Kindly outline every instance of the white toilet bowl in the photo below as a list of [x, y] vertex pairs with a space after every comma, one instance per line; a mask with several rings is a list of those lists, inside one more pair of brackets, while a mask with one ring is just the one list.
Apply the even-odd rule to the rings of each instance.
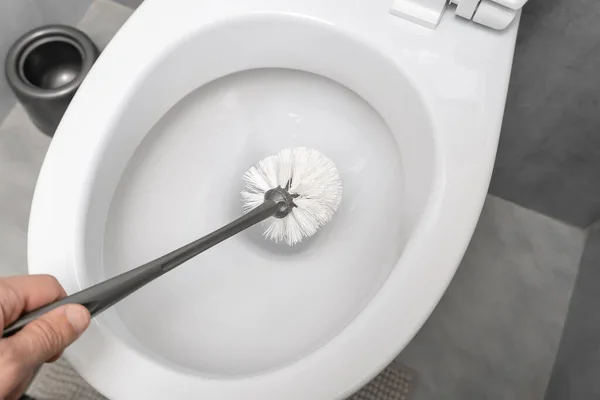
[[30, 220], [29, 243], [30, 273], [53, 273], [70, 293], [127, 270], [197, 238], [240, 215], [241, 174], [256, 161], [283, 148], [301, 145], [318, 149], [337, 164], [344, 186], [344, 198], [335, 219], [307, 243], [291, 248], [264, 241], [258, 228], [242, 233], [162, 277], [96, 318], [89, 330], [65, 353], [76, 370], [103, 394], [114, 399], [327, 399], [347, 397], [383, 369], [406, 345], [428, 317], [451, 280], [470, 239], [484, 201], [496, 151], [518, 24], [498, 33], [447, 14], [434, 31], [391, 15], [389, 1], [293, 0], [146, 0], [109, 44], [75, 96], [56, 133], [38, 181]]

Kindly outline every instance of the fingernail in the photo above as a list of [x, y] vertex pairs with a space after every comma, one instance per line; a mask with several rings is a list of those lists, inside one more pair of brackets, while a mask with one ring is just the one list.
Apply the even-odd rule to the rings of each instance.
[[86, 329], [89, 323], [89, 314], [85, 308], [81, 306], [75, 305], [68, 305], [65, 310], [66, 317], [75, 331], [80, 335]]

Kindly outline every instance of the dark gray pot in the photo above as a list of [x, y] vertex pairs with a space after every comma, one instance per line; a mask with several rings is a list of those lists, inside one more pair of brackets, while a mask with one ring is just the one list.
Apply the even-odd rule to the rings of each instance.
[[27, 33], [18, 39], [9, 50], [6, 60], [5, 72], [8, 83], [19, 101], [23, 105], [34, 124], [43, 132], [49, 136], [53, 135], [67, 107], [84, 78], [99, 55], [98, 49], [88, 36], [75, 28], [59, 25], [51, 25], [35, 29]]

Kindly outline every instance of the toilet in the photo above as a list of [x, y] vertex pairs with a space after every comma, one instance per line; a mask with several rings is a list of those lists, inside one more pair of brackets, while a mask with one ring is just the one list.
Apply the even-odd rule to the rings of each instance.
[[449, 285], [472, 235], [487, 192], [500, 132], [522, 0], [392, 0], [146, 0], [115, 36], [82, 83], [58, 127], [39, 176], [31, 212], [28, 243], [29, 272], [56, 275], [69, 294], [133, 268], [212, 231], [241, 214], [242, 173], [255, 162], [286, 147], [303, 146], [318, 149], [337, 165], [345, 191], [335, 218], [315, 236], [295, 247], [268, 242], [255, 226], [177, 268], [95, 318], [89, 330], [64, 353], [77, 372], [109, 399], [346, 399], [386, 367], [418, 332]]

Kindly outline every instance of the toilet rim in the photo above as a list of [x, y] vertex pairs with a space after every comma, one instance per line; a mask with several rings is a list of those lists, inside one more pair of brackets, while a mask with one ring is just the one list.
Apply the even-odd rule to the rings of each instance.
[[[161, 381], [155, 384], [168, 386], [176, 398], [178, 388], [193, 387], [196, 393], [217, 393], [224, 398], [242, 395], [254, 398], [292, 398], [328, 398], [348, 395], [381, 370], [408, 342], [425, 321], [443, 293], [453, 275], [467, 245], [482, 206], [494, 156], [483, 147], [480, 153], [473, 157], [483, 168], [472, 176], [480, 185], [468, 184], [454, 176], [450, 165], [460, 159], [461, 154], [453, 154], [446, 149], [441, 150], [434, 189], [423, 217], [417, 225], [398, 264], [421, 264], [423, 268], [413, 269], [395, 268], [380, 290], [355, 320], [323, 347], [295, 363], [283, 368], [257, 376], [238, 379], [208, 380], [193, 374], [180, 372], [144, 359], [144, 355], [127, 346], [94, 322], [88, 332], [66, 352], [68, 358], [81, 375], [110, 397], [118, 398], [144, 393], [144, 383], [150, 379]], [[71, 289], [81, 285], [75, 271], [81, 262], [83, 211], [80, 204], [86, 188], [74, 188], [72, 182], [89, 183], [87, 163], [93, 158], [95, 144], [101, 143], [114, 120], [108, 120], [92, 128], [89, 137], [78, 139], [79, 152], [67, 151], [76, 139], [75, 131], [77, 114], [86, 111], [84, 104], [90, 104], [98, 85], [94, 78], [108, 75], [111, 70], [108, 60], [127, 54], [131, 57], [138, 49], [130, 44], [135, 32], [152, 25], [151, 13], [157, 18], [161, 10], [158, 1], [149, 1], [126, 25], [106, 51], [84, 84], [67, 113], [52, 144], [38, 181], [30, 221], [29, 256], [31, 273], [48, 273], [48, 263], [53, 264], [52, 271], [70, 280]], [[122, 368], [132, 372], [125, 381], [114, 383], [115, 376], [110, 373], [115, 360]], [[403, 313], [403, 324], [394, 323], [389, 317], [395, 312]], [[398, 301], [408, 299], [417, 302], [419, 307], [398, 305]], [[97, 358], [97, 349], [110, 352], [114, 357]], [[435, 133], [447, 131], [433, 119]], [[464, 205], [459, 212], [442, 212], [456, 208], [457, 203]], [[92, 366], [86, 361], [95, 356], [97, 361]], [[377, 338], [378, 346], [373, 348], [373, 338]], [[432, 252], [430, 248], [440, 248], [440, 252]], [[445, 234], [450, 227], [454, 235]], [[121, 98], [120, 104], [126, 103], [126, 98]], [[71, 168], [75, 164], [86, 168]]]

